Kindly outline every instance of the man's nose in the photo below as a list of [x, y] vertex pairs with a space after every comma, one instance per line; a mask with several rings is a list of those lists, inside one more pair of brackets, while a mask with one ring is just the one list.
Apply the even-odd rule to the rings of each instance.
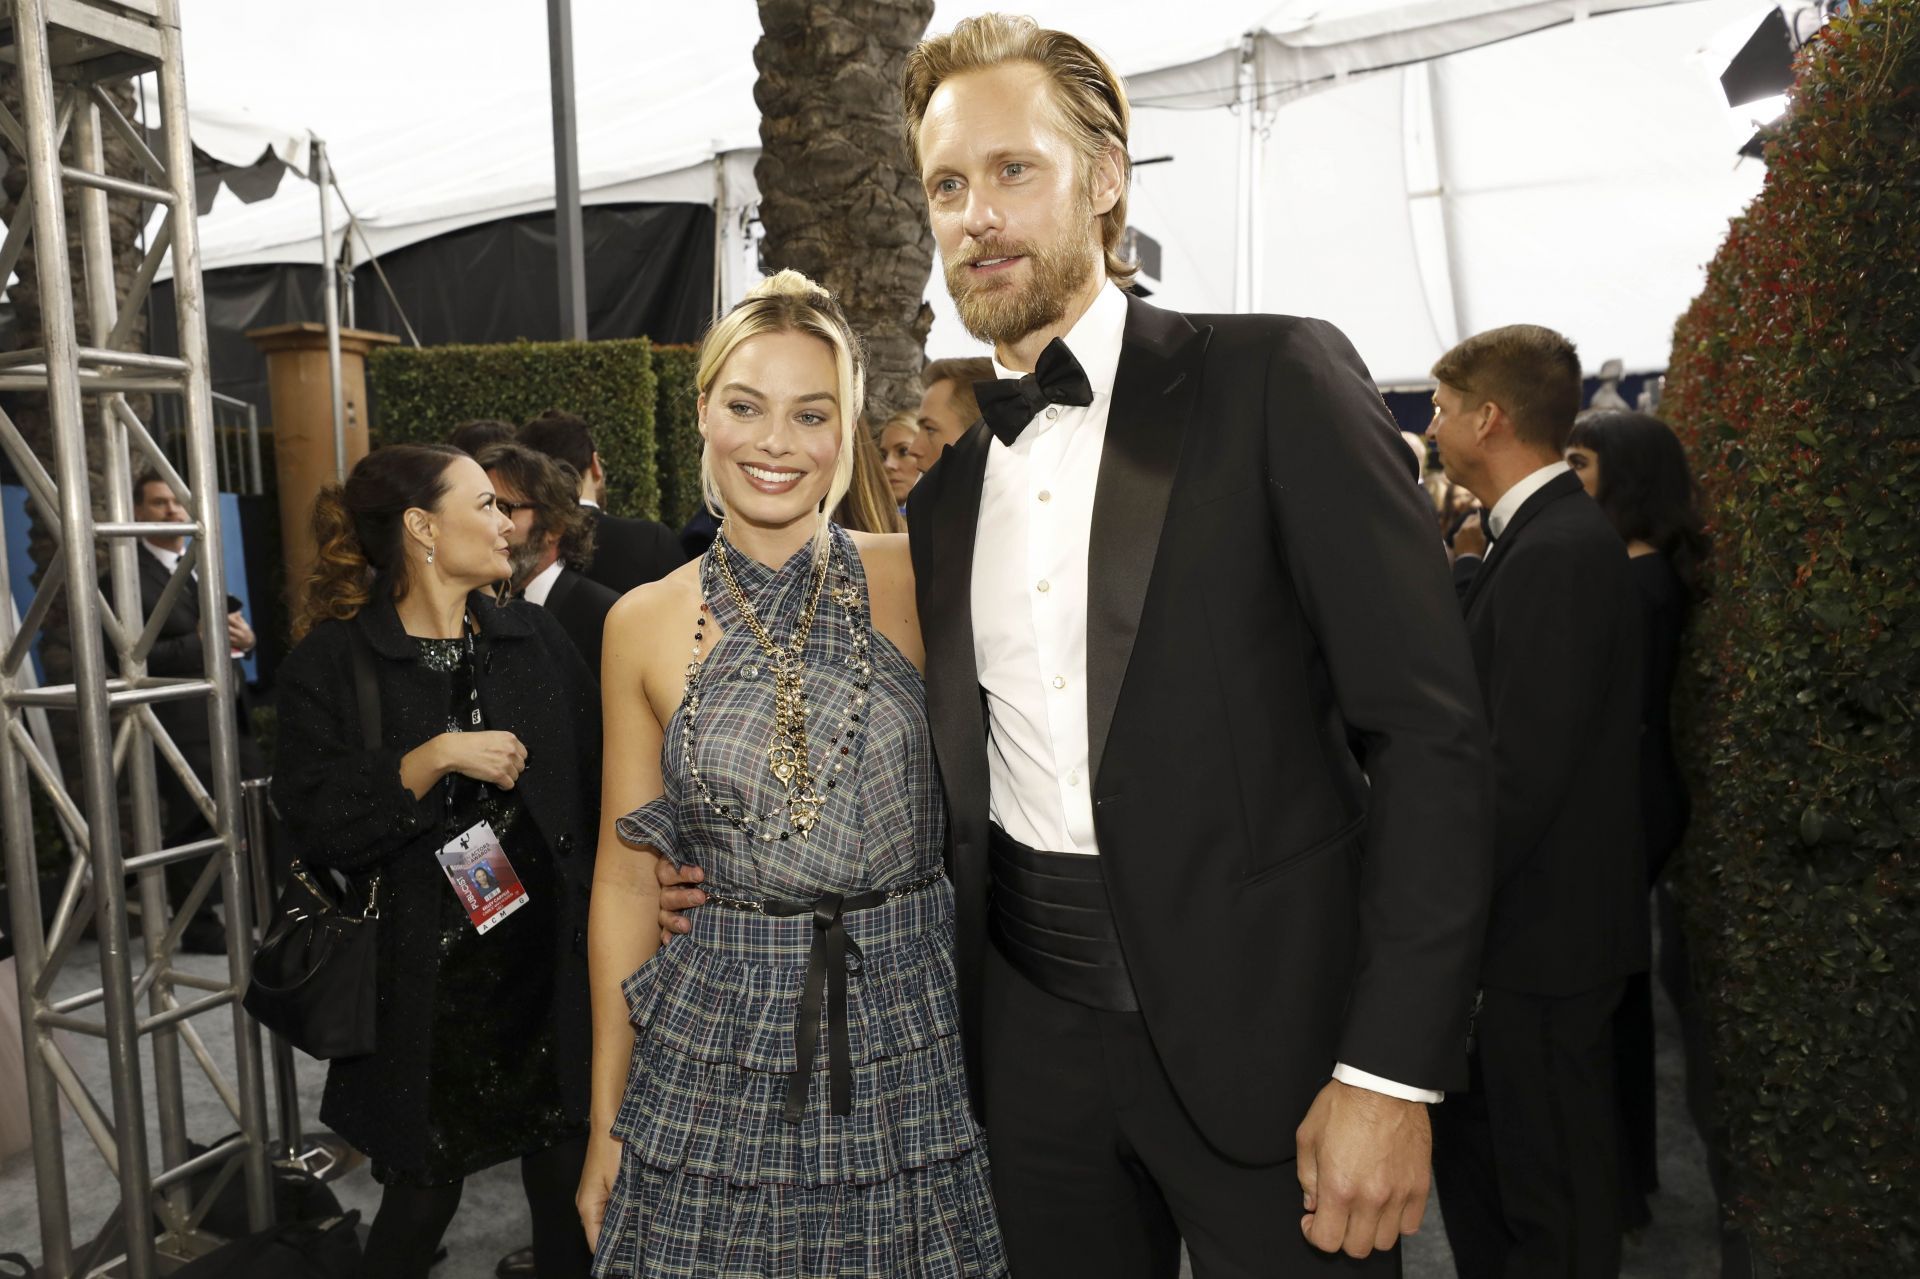
[[963, 221], [964, 228], [968, 236], [977, 239], [1004, 228], [1004, 220], [988, 194], [977, 187], [969, 189]]

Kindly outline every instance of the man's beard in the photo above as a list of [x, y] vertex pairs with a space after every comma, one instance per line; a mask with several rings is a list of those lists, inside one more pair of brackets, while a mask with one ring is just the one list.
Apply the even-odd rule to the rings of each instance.
[[[1081, 225], [1051, 243], [1039, 246], [991, 241], [978, 245], [976, 253], [944, 263], [947, 286], [965, 328], [976, 339], [993, 344], [1011, 344], [1062, 319], [1075, 297], [1087, 284], [1090, 267], [1084, 246], [1095, 229], [1090, 207], [1083, 206]], [[1026, 257], [1033, 277], [1024, 287], [1002, 280], [974, 280], [968, 268], [975, 262], [1010, 256]]]
[[531, 537], [522, 543], [509, 545], [508, 551], [511, 568], [510, 589], [516, 593], [522, 591], [535, 574], [544, 555], [544, 549], [539, 540]]

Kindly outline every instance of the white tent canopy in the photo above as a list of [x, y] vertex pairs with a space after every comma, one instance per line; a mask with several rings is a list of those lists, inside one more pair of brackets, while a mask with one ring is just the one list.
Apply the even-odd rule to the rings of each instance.
[[[1160, 6], [1064, 0], [1031, 6], [1040, 21], [1082, 33], [1126, 72], [1136, 103], [1133, 155], [1172, 159], [1137, 170], [1130, 220], [1162, 248], [1155, 298], [1190, 311], [1261, 309], [1322, 315], [1345, 327], [1382, 382], [1417, 382], [1443, 348], [1466, 332], [1523, 319], [1559, 326], [1579, 342], [1590, 366], [1617, 355], [1632, 368], [1664, 367], [1669, 333], [1731, 216], [1759, 189], [1760, 165], [1735, 162], [1740, 135], [1701, 51], [1730, 28], [1757, 22], [1766, 0], [1325, 0], [1184, 0], [1171, 30]], [[320, 28], [301, 10], [229, 0], [195, 0], [183, 17], [195, 121], [239, 102], [263, 119], [304, 121], [319, 136], [376, 254], [469, 225], [551, 207], [553, 183], [545, 33], [540, 7], [506, 0], [335, 1]], [[756, 277], [751, 219], [758, 126], [751, 49], [760, 32], [753, 0], [718, 0], [690, 11], [610, 0], [574, 3], [581, 186], [586, 204], [690, 200], [721, 211], [721, 294], [734, 298]], [[322, 261], [313, 188], [291, 182], [254, 205], [223, 195], [202, 222], [203, 270], [253, 263]], [[932, 355], [972, 353], [935, 275]], [[935, 30], [990, 5], [963, 1], [936, 10]]]

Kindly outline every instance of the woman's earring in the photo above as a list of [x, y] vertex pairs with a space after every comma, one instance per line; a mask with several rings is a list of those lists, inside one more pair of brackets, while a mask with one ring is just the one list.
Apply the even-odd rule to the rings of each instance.
[[430, 565], [434, 563], [434, 548], [430, 545], [426, 552], [426, 563]]

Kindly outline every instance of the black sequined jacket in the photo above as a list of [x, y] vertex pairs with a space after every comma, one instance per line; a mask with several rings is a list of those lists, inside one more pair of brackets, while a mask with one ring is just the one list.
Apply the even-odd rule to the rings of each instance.
[[[294, 853], [308, 863], [349, 873], [358, 886], [380, 873], [379, 1052], [371, 1057], [333, 1063], [328, 1090], [329, 1108], [353, 1113], [355, 1131], [378, 1131], [389, 1148], [364, 1153], [399, 1162], [426, 1142], [426, 1077], [433, 1057], [430, 1031], [439, 957], [435, 921], [440, 897], [450, 891], [435, 856], [443, 842], [441, 790], [417, 800], [400, 782], [400, 758], [447, 727], [446, 679], [423, 665], [390, 600], [382, 594], [351, 622], [327, 620], [314, 627], [283, 663], [277, 678], [277, 750], [271, 793]], [[590, 1041], [585, 929], [597, 834], [601, 736], [598, 688], [571, 642], [545, 610], [520, 601], [503, 607], [477, 592], [470, 605], [481, 635], [477, 686], [486, 727], [515, 732], [527, 750], [527, 766], [515, 789], [550, 851], [564, 898], [554, 960], [554, 1002], [560, 1082], [568, 1110], [586, 1117]], [[348, 630], [362, 625], [375, 656], [381, 704], [382, 748], [369, 755], [360, 732]]]

